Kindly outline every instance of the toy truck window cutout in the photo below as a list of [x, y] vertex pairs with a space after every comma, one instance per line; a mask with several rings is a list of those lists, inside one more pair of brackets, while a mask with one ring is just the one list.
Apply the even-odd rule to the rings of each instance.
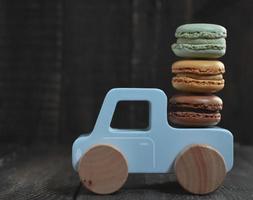
[[[119, 101], [116, 106], [112, 119], [111, 124], [110, 123], [111, 128], [120, 129], [128, 129], [129, 131], [134, 130], [142, 130], [144, 131], [151, 128], [150, 127], [149, 122], [150, 122], [149, 109], [150, 106], [148, 101]], [[134, 119], [130, 117], [133, 117], [134, 114]]]
[[[79, 174], [81, 180], [85, 187], [95, 193], [102, 194], [110, 194], [120, 189], [124, 184], [129, 173], [165, 173], [172, 172], [176, 174], [177, 179], [181, 186], [189, 192], [196, 194], [204, 194], [209, 193], [217, 189], [222, 183], [227, 172], [230, 171], [233, 165], [233, 135], [228, 130], [216, 127], [208, 128], [175, 128], [169, 125], [167, 118], [167, 96], [162, 90], [153, 88], [116, 88], [110, 90], [106, 95], [94, 128], [90, 134], [84, 134], [78, 137], [73, 144], [72, 151], [72, 163], [73, 167]], [[144, 130], [113, 129], [110, 125], [116, 106], [119, 101], [149, 101], [149, 128]]]

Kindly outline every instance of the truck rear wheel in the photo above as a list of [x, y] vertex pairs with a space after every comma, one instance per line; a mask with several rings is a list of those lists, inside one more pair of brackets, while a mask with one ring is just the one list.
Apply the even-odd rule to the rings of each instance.
[[178, 182], [184, 189], [191, 193], [198, 194], [207, 194], [217, 189], [222, 183], [225, 177], [226, 173], [225, 163], [222, 155], [217, 151], [213, 148], [207, 145], [192, 145], [187, 148], [182, 152], [180, 154], [177, 158], [175, 162], [175, 170]]
[[115, 192], [121, 188], [124, 184], [127, 179], [128, 175], [128, 168], [126, 160], [120, 151], [113, 147], [108, 145], [96, 145], [90, 149], [84, 154], [80, 160], [78, 172], [80, 177], [81, 181], [86, 188], [91, 191], [98, 194], [109, 194]]

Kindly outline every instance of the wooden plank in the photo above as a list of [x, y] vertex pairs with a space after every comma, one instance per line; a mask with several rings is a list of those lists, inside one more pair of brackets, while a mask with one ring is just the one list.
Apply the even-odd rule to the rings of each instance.
[[44, 138], [55, 139], [58, 135], [61, 80], [61, 65], [62, 59], [61, 55], [62, 45], [62, 1], [60, 0], [47, 2], [49, 1], [28, 0], [21, 2], [16, 0], [12, 1], [0, 0], [1, 13], [0, 24], [0, 75], [0, 90], [1, 94], [0, 105], [0, 135], [2, 140], [22, 141], [27, 143]]
[[161, 199], [194, 200], [222, 200], [253, 199], [252, 195], [253, 187], [252, 183], [253, 171], [253, 161], [252, 157], [253, 153], [253, 147], [236, 146], [235, 151], [235, 164], [233, 169], [226, 178], [224, 183], [218, 190], [211, 194], [202, 196], [196, 195], [192, 195], [184, 191], [179, 185], [176, 181], [174, 174], [146, 174], [145, 176], [138, 174], [130, 175], [126, 184], [120, 191], [114, 194], [105, 196], [98, 196], [93, 194], [82, 187], [81, 186], [80, 191], [77, 197], [78, 200], [89, 199], [89, 200], [96, 199], [137, 199], [141, 200], [148, 199]]
[[131, 43], [131, 0], [105, 1], [79, 0], [74, 2], [67, 0], [65, 7], [64, 50], [63, 83], [61, 107], [61, 119], [62, 125], [61, 138], [66, 140], [72, 140], [78, 136], [81, 132], [89, 132], [92, 130], [100, 108], [105, 95], [108, 90], [114, 87], [128, 86], [130, 73], [129, 72]]
[[2, 146], [1, 151], [6, 148], [11, 150], [0, 156], [0, 181], [0, 199], [19, 199], [17, 200], [26, 199], [65, 199], [67, 200], [72, 199], [79, 185], [79, 179], [76, 173], [72, 170], [70, 146], [42, 146], [40, 145], [37, 147], [28, 148], [24, 147], [16, 147], [11, 149], [6, 146]]

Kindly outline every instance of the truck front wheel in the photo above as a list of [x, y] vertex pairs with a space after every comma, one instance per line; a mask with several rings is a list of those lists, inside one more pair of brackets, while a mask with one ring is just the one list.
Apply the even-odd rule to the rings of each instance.
[[186, 190], [191, 193], [196, 194], [207, 194], [217, 189], [222, 183], [226, 175], [226, 171], [224, 159], [222, 155], [217, 151], [213, 148], [207, 145], [192, 145], [187, 147], [184, 151], [180, 153], [175, 162], [175, 171], [179, 184]]
[[128, 175], [128, 168], [126, 160], [120, 151], [113, 147], [109, 145], [96, 145], [90, 149], [84, 154], [80, 160], [79, 165], [78, 171], [81, 181], [86, 188], [91, 191], [98, 194], [109, 194], [115, 192], [121, 188], [124, 184], [127, 179]]

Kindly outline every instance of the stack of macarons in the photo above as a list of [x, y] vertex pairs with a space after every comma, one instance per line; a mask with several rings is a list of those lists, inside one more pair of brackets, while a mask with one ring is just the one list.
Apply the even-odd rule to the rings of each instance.
[[186, 24], [177, 28], [175, 35], [177, 39], [176, 43], [172, 45], [172, 50], [177, 56], [185, 58], [172, 64], [172, 73], [176, 75], [172, 79], [172, 84], [175, 89], [182, 93], [173, 96], [169, 101], [169, 118], [170, 122], [178, 126], [199, 127], [213, 126], [218, 124], [221, 119], [220, 111], [222, 110], [223, 102], [218, 96], [212, 94], [223, 89], [224, 85], [223, 75], [225, 72], [224, 64], [216, 59], [224, 55], [226, 50], [226, 29], [220, 25], [210, 24]]

